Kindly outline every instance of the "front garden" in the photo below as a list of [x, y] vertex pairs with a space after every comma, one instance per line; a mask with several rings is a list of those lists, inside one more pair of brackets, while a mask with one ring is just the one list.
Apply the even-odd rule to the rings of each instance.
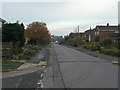
[[23, 45], [25, 46], [21, 48], [17, 47], [19, 48], [11, 48], [7, 47], [8, 51], [7, 49], [7, 52], [11, 54], [6, 54], [6, 49], [7, 48], [3, 48], [2, 63], [2, 71], [8, 71], [15, 70], [20, 66], [25, 63], [24, 62], [24, 61], [29, 60], [35, 55], [36, 55], [38, 51], [40, 51], [43, 46], [38, 45], [34, 45], [26, 44], [28, 45]]
[[112, 40], [108, 39], [103, 40], [105, 41], [99, 42], [85, 42], [83, 46], [83, 48], [93, 51], [98, 51], [96, 52], [102, 53], [108, 55], [115, 56], [116, 57], [120, 57], [120, 52], [118, 48], [118, 43], [116, 42], [112, 42]]
[[[27, 60], [29, 60], [40, 51], [43, 47], [43, 46], [47, 46], [45, 45], [49, 44], [50, 39], [50, 35], [46, 25], [46, 23], [40, 22], [33, 22], [30, 24], [28, 26], [25, 30], [24, 26], [25, 27], [23, 23], [15, 22], [17, 23], [5, 23], [2, 27], [2, 67], [3, 71], [6, 70], [13, 70], [20, 66], [22, 64]], [[13, 63], [14, 61], [14, 65]], [[8, 63], [5, 63], [6, 62]]]

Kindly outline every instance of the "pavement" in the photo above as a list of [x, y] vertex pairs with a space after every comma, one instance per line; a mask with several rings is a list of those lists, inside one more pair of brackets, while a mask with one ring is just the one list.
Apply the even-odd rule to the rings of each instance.
[[30, 60], [26, 62], [24, 62], [26, 63], [17, 68], [17, 70], [1, 74], [0, 75], [2, 75], [2, 77], [0, 77], [0, 82], [2, 79], [2, 88], [38, 88], [42, 87], [42, 84], [41, 83], [39, 84], [40, 81], [43, 76], [40, 75], [43, 75], [45, 68], [46, 64], [49, 54], [49, 49], [47, 48], [43, 48], [39, 53]]
[[49, 48], [47, 47], [44, 48], [38, 52], [39, 53], [30, 60], [27, 60], [27, 63], [38, 64], [41, 62], [39, 61], [45, 61], [49, 52]]
[[[73, 48], [69, 48], [65, 46], [53, 44], [52, 46], [51, 44], [51, 53], [50, 58], [48, 62], [48, 64], [46, 68], [46, 72], [44, 73], [43, 80], [42, 78], [44, 88], [79, 88], [118, 88], [118, 66], [113, 64], [109, 62], [109, 60], [96, 57], [92, 56], [74, 49]], [[113, 89], [115, 90], [117, 89]]]

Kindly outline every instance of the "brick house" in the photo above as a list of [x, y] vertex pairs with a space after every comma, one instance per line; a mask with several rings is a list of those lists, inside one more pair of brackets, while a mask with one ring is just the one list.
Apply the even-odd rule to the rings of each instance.
[[108, 22], [106, 26], [98, 26], [98, 25], [93, 29], [89, 28], [91, 29], [85, 31], [83, 37], [86, 42], [92, 42], [96, 41], [96, 38], [99, 38], [98, 42], [99, 40], [100, 42], [106, 39], [108, 39], [108, 38], [113, 40], [114, 42], [118, 40], [118, 26], [109, 26], [109, 24]]
[[106, 39], [113, 39], [111, 40], [116, 41], [118, 38], [118, 26], [109, 26], [109, 23], [107, 23], [107, 26], [97, 26], [93, 29], [94, 35], [93, 39], [94, 38], [97, 36], [99, 36], [99, 41], [102, 41]]

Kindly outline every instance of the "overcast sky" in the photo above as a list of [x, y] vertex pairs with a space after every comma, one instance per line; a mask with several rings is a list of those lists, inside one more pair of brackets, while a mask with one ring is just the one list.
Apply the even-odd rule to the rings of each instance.
[[117, 25], [118, 23], [118, 1], [120, 0], [80, 0], [76, 2], [74, 1], [69, 2], [64, 0], [64, 3], [63, 1], [59, 2], [55, 2], [55, 0], [54, 0], [47, 2], [41, 2], [37, 0], [36, 2], [31, 0], [31, 3], [30, 0], [24, 3], [24, 0], [16, 0], [20, 2], [15, 2], [15, 0], [11, 0], [12, 2], [9, 0], [3, 0], [2, 5], [2, 18], [6, 20], [8, 22], [14, 22], [17, 20], [18, 20], [26, 25], [34, 21], [40, 21], [47, 23], [47, 26], [51, 34], [58, 35], [66, 35], [76, 30], [78, 25], [80, 26], [80, 31], [83, 32], [91, 27], [94, 28], [96, 24], [97, 25], [106, 25], [108, 21], [110, 24], [111, 25]]

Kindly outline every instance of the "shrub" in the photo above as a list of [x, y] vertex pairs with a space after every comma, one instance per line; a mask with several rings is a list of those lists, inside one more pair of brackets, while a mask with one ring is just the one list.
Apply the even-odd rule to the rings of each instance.
[[106, 54], [107, 55], [116, 56], [120, 56], [120, 51], [116, 48], [112, 49], [104, 48], [105, 49], [101, 49], [100, 52]]
[[27, 60], [32, 58], [30, 57], [32, 56], [25, 56], [24, 59], [28, 59]]
[[83, 48], [86, 48], [87, 46], [88, 45], [83, 45]]
[[112, 43], [112, 40], [110, 39], [106, 39], [100, 43], [101, 45], [107, 47], [111, 47]]
[[85, 43], [83, 46], [84, 48], [89, 49], [93, 51], [95, 51], [100, 50], [101, 46], [99, 43], [100, 42], [87, 42], [89, 43]]
[[83, 46], [83, 48], [86, 48], [88, 44], [87, 43], [86, 41]]
[[25, 53], [25, 55], [34, 55], [36, 51], [34, 50], [27, 50], [23, 53]]
[[85, 48], [88, 49], [92, 48], [91, 47], [91, 45], [89, 45]]
[[91, 46], [90, 50], [95, 51], [97, 51], [97, 47], [95, 46]]

